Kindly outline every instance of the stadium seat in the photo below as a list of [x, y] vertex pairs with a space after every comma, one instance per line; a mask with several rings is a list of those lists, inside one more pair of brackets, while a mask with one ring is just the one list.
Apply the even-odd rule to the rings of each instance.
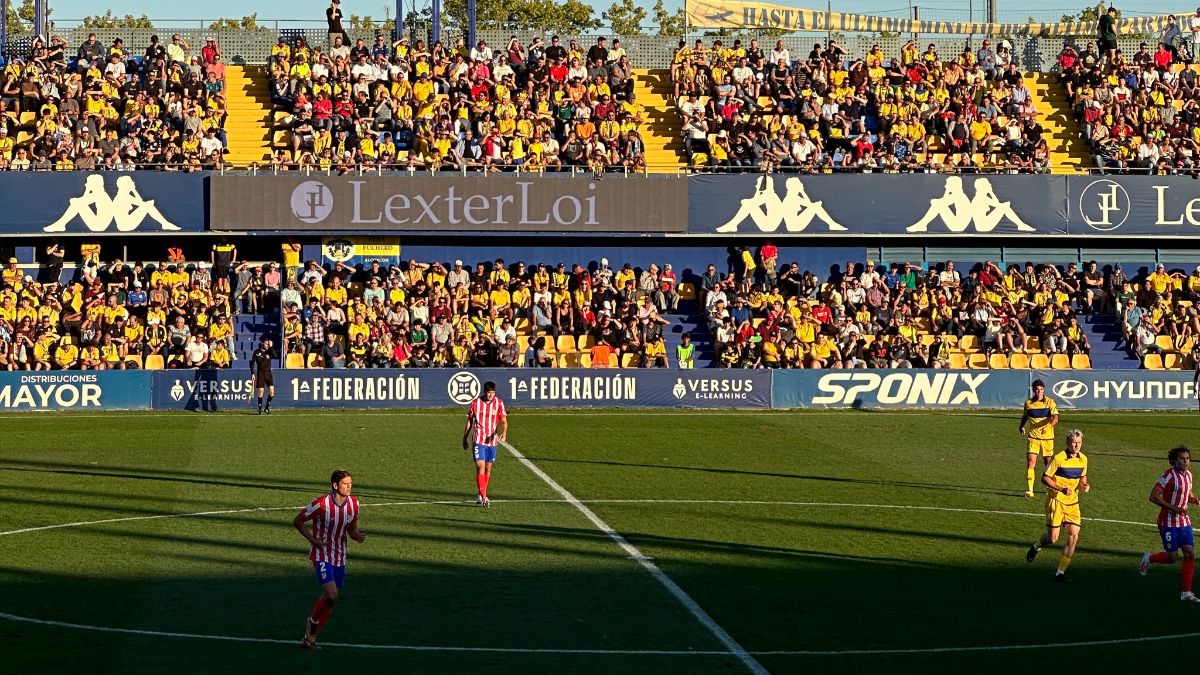
[[1030, 368], [1037, 370], [1044, 370], [1050, 368], [1050, 360], [1048, 355], [1040, 353], [1030, 354]]
[[1069, 357], [1065, 354], [1059, 353], [1051, 355], [1051, 368], [1056, 370], [1063, 369], [1070, 369], [1071, 366]]
[[1150, 370], [1162, 370], [1164, 367], [1162, 356], [1158, 354], [1149, 353], [1143, 357], [1143, 368]]
[[567, 353], [576, 351], [575, 337], [568, 335], [560, 335], [557, 341], [556, 347], [558, 352], [563, 353]]
[[150, 354], [145, 357], [145, 361], [144, 368], [147, 370], [162, 370], [165, 366], [163, 357], [159, 354]]
[[621, 355], [620, 367], [625, 368], [638, 367], [638, 354], [628, 352]]
[[1090, 357], [1086, 354], [1078, 353], [1071, 356], [1071, 367], [1074, 369], [1091, 369]]
[[618, 355], [614, 352], [610, 352], [608, 360], [608, 368], [617, 368], [619, 365]]
[[307, 364], [307, 368], [320, 368], [324, 367], [324, 363], [319, 354], [313, 352], [308, 355]]
[[581, 356], [578, 352], [561, 353], [557, 359], [557, 366], [561, 368], [576, 368], [581, 367]]
[[581, 352], [589, 352], [595, 341], [593, 336], [589, 334], [578, 336], [578, 350]]
[[549, 355], [553, 356], [556, 352], [555, 346], [555, 342], [552, 335], [547, 335], [544, 345], [544, 348]]
[[524, 355], [528, 348], [530, 343], [530, 337], [525, 335], [518, 335], [517, 340], [517, 346], [523, 360]]
[[755, 330], [757, 330], [762, 322], [765, 320], [763, 317], [756, 317], [752, 319], [752, 325]]
[[1157, 347], [1165, 352], [1170, 352], [1175, 351], [1175, 346], [1172, 339], [1169, 335], [1158, 335], [1155, 340], [1155, 344]]
[[966, 356], [959, 352], [949, 353], [949, 360], [950, 368], [957, 369], [963, 369], [967, 368]]
[[934, 335], [928, 333], [924, 333], [919, 336], [920, 345], [921, 344], [928, 347], [928, 346], [932, 345], [935, 339]]
[[1191, 337], [1186, 337], [1180, 346], [1177, 351], [1182, 354], [1191, 354], [1195, 346], [1195, 340]]
[[990, 355], [988, 361], [988, 365], [993, 369], [1009, 369], [1009, 362], [1008, 357], [1003, 353], [997, 352]]
[[126, 367], [129, 368], [128, 364], [131, 363], [135, 365], [135, 367], [140, 369], [143, 368], [143, 359], [142, 355], [138, 354], [130, 354], [125, 357]]
[[581, 353], [580, 356], [580, 368], [591, 368], [592, 364], [592, 361], [590, 353]]
[[695, 285], [691, 283], [680, 283], [678, 287], [678, 291], [681, 300], [696, 300], [697, 297]]
[[1009, 367], [1013, 369], [1028, 369], [1030, 366], [1030, 355], [1018, 352], [1012, 355], [1009, 359]]
[[1041, 347], [1040, 338], [1035, 336], [1033, 337], [1027, 337], [1025, 346], [1026, 352], [1032, 354], [1041, 352]]
[[870, 346], [876, 339], [875, 335], [868, 334], [861, 337], [864, 342], [864, 347]]
[[1182, 354], [1176, 353], [1169, 353], [1164, 356], [1164, 367], [1167, 369], [1181, 369], [1184, 365], [1184, 358]]
[[304, 368], [304, 358], [302, 353], [290, 353], [286, 355], [285, 368], [290, 369], [300, 369]]
[[963, 351], [969, 353], [979, 351], [979, 337], [972, 335], [964, 335], [959, 342], [959, 348]]
[[969, 355], [967, 363], [968, 367], [972, 369], [988, 369], [988, 357], [982, 353], [977, 352]]

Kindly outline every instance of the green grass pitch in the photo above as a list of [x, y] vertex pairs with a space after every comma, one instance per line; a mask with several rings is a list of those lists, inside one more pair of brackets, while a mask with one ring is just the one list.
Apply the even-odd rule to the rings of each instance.
[[[0, 415], [0, 645], [6, 672], [55, 673], [329, 672], [396, 673], [749, 673], [673, 594], [536, 474], [503, 450], [491, 484], [492, 509], [473, 507], [473, 468], [460, 446], [463, 411], [402, 412], [280, 411], [269, 417], [239, 414]], [[1083, 429], [1093, 489], [1083, 500], [1084, 529], [1068, 586], [1050, 582], [1059, 551], [1051, 547], [1029, 566], [1024, 551], [1042, 530], [1043, 494], [1024, 500], [1024, 443], [1012, 412], [639, 413], [512, 410], [510, 442], [646, 556], [770, 673], [1016, 671], [1057, 667], [1119, 673], [1174, 662], [1200, 645], [1200, 608], [1178, 602], [1178, 567], [1135, 573], [1140, 552], [1159, 547], [1148, 494], [1173, 444], [1194, 442], [1200, 418], [1181, 414], [1064, 413], [1058, 446], [1070, 426]], [[352, 470], [367, 542], [350, 546], [346, 585], [316, 654], [295, 646], [318, 590], [302, 541], [289, 524], [295, 510], [324, 491], [332, 468]]]

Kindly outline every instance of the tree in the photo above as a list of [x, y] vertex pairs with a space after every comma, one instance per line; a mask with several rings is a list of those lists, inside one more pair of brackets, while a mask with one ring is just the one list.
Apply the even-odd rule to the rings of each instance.
[[668, 12], [665, 8], [662, 0], [657, 0], [652, 10], [653, 14], [653, 23], [658, 26], [658, 34], [664, 36], [683, 36], [686, 32], [686, 13], [682, 7], [674, 12]]
[[219, 19], [209, 25], [209, 30], [257, 30], [261, 28], [257, 23], [257, 13], [245, 16], [240, 19], [230, 18], [225, 18]]
[[[7, 4], [6, 29], [9, 36], [32, 32], [35, 13], [34, 0], [21, 0], [20, 5], [16, 7], [15, 0], [9, 0]], [[51, 13], [51, 8], [47, 7], [47, 17]]]
[[[601, 23], [594, 15], [591, 5], [579, 0], [477, 0], [477, 29], [482, 30], [535, 30], [570, 34], [584, 32], [600, 27]], [[467, 26], [466, 0], [446, 0], [443, 5], [443, 22], [450, 32], [464, 32]]]
[[[1089, 6], [1084, 8], [1076, 15], [1063, 15], [1061, 21], [1065, 23], [1068, 22], [1097, 22], [1106, 13], [1108, 8], [1102, 0], [1094, 6]], [[1133, 39], [1140, 39], [1144, 40], [1151, 37], [1145, 34], [1139, 34], [1125, 33], [1126, 37]], [[1116, 12], [1116, 18], [1119, 22], [1121, 18], [1121, 12], [1118, 8]], [[1078, 37], [1083, 34], [1077, 34], [1076, 37]]]
[[150, 18], [144, 14], [139, 17], [127, 14], [123, 17], [115, 16], [110, 8], [104, 15], [93, 15], [85, 16], [82, 22], [82, 27], [87, 29], [142, 28], [154, 28]]
[[647, 15], [647, 11], [630, 0], [615, 0], [602, 16], [608, 21], [614, 34], [619, 35], [637, 35], [641, 33], [641, 27]]

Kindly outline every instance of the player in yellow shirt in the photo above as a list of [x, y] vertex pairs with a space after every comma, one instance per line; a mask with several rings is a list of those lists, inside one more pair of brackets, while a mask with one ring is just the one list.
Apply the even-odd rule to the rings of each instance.
[[1045, 395], [1045, 383], [1038, 378], [1032, 384], [1032, 397], [1026, 400], [1019, 427], [1019, 433], [1028, 437], [1027, 454], [1027, 484], [1026, 497], [1032, 497], [1035, 477], [1035, 467], [1037, 455], [1042, 455], [1045, 464], [1049, 464], [1054, 451], [1054, 427], [1060, 421], [1056, 403]]
[[1057, 542], [1061, 530], [1065, 529], [1067, 537], [1055, 576], [1055, 581], [1066, 582], [1065, 572], [1071, 562], [1077, 545], [1081, 521], [1079, 492], [1090, 492], [1087, 476], [1087, 458], [1082, 452], [1083, 433], [1076, 429], [1068, 431], [1066, 451], [1056, 454], [1041, 479], [1049, 490], [1046, 505], [1046, 531], [1029, 549], [1026, 556], [1027, 562], [1032, 563], [1041, 548]]

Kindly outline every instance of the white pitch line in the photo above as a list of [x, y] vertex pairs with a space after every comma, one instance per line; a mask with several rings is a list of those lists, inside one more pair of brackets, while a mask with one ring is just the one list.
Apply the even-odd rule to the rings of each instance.
[[605, 522], [583, 503], [510, 444], [501, 440], [500, 445], [504, 446], [515, 458], [582, 514], [647, 571], [711, 633], [725, 646], [729, 653], [739, 659], [753, 675], [770, 675], [768, 671], [692, 598], [668, 576], [648, 557]]
[[[912, 505], [752, 500], [641, 499], [590, 499], [586, 500], [575, 500], [583, 504], [610, 505], [743, 505], [874, 509], [909, 510], [1031, 517], [1043, 517], [1041, 513]], [[260, 512], [299, 510], [304, 506], [289, 506], [285, 507], [264, 507], [184, 513], [147, 515], [74, 522], [24, 528], [0, 532], [0, 537], [19, 534], [51, 530], [117, 523], [176, 518], [188, 518]], [[467, 500], [437, 500], [433, 501], [405, 501], [370, 503], [361, 503], [364, 508], [377, 507], [452, 505], [467, 505], [475, 502]], [[498, 504], [574, 504], [568, 499], [513, 499], [497, 501]], [[1084, 521], [1147, 527], [1156, 527], [1153, 523], [1099, 518], [1083, 518]]]

